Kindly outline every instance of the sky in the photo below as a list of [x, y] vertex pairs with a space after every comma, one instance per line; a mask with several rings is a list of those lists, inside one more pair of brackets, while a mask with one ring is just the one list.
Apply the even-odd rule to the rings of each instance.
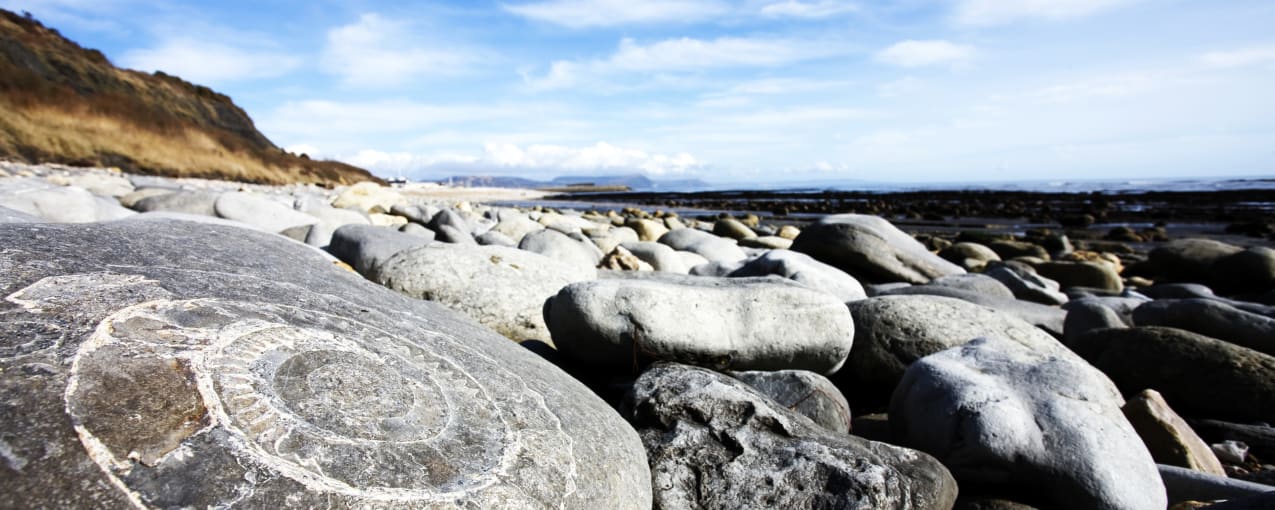
[[716, 183], [765, 183], [855, 180], [898, 182], [954, 182], [1241, 176], [1275, 176], [1275, 2], [1263, 0], [512, 0], [497, 2], [298, 1], [0, 0], [0, 8], [28, 12], [85, 47], [100, 49], [118, 66], [147, 71], [161, 70], [228, 94], [247, 111], [264, 134], [285, 150], [357, 164], [386, 177], [437, 178], [453, 175], [502, 175], [544, 179], [565, 175], [644, 174], [656, 179], [700, 179]]

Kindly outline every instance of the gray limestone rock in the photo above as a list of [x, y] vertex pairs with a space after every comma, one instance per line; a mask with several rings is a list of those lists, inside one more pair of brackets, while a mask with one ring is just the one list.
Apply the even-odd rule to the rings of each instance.
[[1034, 267], [1040, 275], [1057, 281], [1063, 288], [1074, 287], [1083, 287], [1117, 293], [1124, 291], [1124, 285], [1119, 275], [1111, 264], [1101, 262], [1081, 261], [1052, 261], [1038, 264]]
[[807, 228], [795, 239], [792, 248], [845, 271], [861, 281], [876, 283], [900, 281], [921, 284], [941, 276], [966, 273], [964, 269], [931, 253], [920, 243], [884, 219], [876, 216], [853, 214], [829, 215]]
[[999, 281], [1004, 285], [1019, 299], [1036, 302], [1047, 305], [1060, 305], [1065, 303], [1069, 300], [1067, 296], [1059, 290], [1060, 286], [1058, 282], [1039, 275], [1031, 266], [1014, 264], [1000, 264], [989, 267], [984, 274]]
[[760, 256], [749, 259], [741, 266], [730, 272], [728, 276], [735, 277], [776, 275], [786, 278], [810, 288], [832, 294], [844, 302], [848, 302], [866, 298], [866, 294], [862, 285], [853, 277], [838, 269], [818, 261], [806, 254], [789, 250], [770, 250]]
[[568, 264], [529, 251], [497, 246], [469, 246], [434, 243], [430, 245], [403, 251], [388, 259], [380, 268], [380, 281], [390, 288], [410, 296], [437, 302], [463, 314], [513, 340], [533, 339], [547, 341], [551, 338], [543, 316], [544, 302], [567, 284], [597, 278], [596, 269]]
[[1115, 310], [1092, 299], [1081, 299], [1070, 303], [1067, 309], [1067, 313], [1064, 325], [1064, 342], [1069, 343], [1090, 331], [1109, 328], [1127, 328], [1131, 326]]
[[[1186, 501], [1203, 501], [1240, 499], [1260, 495], [1275, 496], [1275, 486], [1272, 486], [1214, 475], [1176, 466], [1160, 464], [1158, 467], [1166, 488], [1169, 502], [1176, 503]], [[1257, 509], [1268, 509], [1272, 506], [1247, 507]], [[1275, 499], [1269, 501], [1275, 504]]]
[[854, 344], [844, 370], [833, 378], [854, 408], [879, 406], [886, 403], [909, 365], [921, 358], [965, 343], [979, 337], [994, 336], [1021, 343], [1038, 352], [1067, 356], [1067, 349], [1048, 333], [1010, 314], [949, 297], [923, 295], [878, 296], [848, 304], [855, 323]]
[[990, 295], [985, 292], [972, 291], [956, 286], [934, 285], [946, 276], [928, 284], [907, 286], [882, 290], [875, 295], [929, 295], [951, 297], [986, 307], [1015, 316], [1058, 337], [1063, 336], [1067, 311], [1055, 306], [1047, 306], [1039, 303]]
[[461, 245], [478, 245], [477, 241], [467, 232], [459, 228], [449, 224], [440, 224], [430, 228], [436, 233], [435, 239], [441, 242], [445, 243]]
[[852, 420], [851, 410], [848, 403], [832, 382], [825, 377], [813, 372], [802, 370], [781, 370], [779, 371], [753, 371], [733, 372], [728, 374], [745, 383], [787, 409], [797, 412], [833, 432], [845, 433], [850, 431]]
[[689, 251], [702, 256], [712, 262], [737, 262], [746, 258], [746, 254], [738, 246], [734, 240], [725, 239], [701, 230], [688, 228], [670, 231], [659, 238], [659, 242], [680, 251]]
[[540, 231], [546, 229], [543, 225], [530, 219], [524, 214], [500, 214], [500, 221], [488, 232], [497, 232], [506, 236], [513, 241], [515, 246], [527, 234]]
[[980, 273], [967, 273], [969, 274], [949, 275], [936, 278], [925, 284], [932, 287], [949, 288], [978, 293], [993, 298], [1012, 300], [1016, 298], [1010, 289], [998, 280]]
[[1000, 261], [1000, 256], [994, 251], [984, 245], [972, 242], [958, 242], [940, 251], [939, 256], [970, 271], [982, 269], [991, 262]]
[[1152, 457], [1122, 413], [1123, 400], [1115, 386], [1101, 372], [1078, 358], [1057, 356], [1035, 351], [1022, 343], [992, 337], [979, 339], [926, 357], [912, 364], [895, 392], [890, 407], [890, 419], [896, 438], [939, 459], [961, 483], [1041, 491], [1050, 507], [1084, 509], [1133, 509], [1162, 510], [1167, 506], [1162, 482]]
[[575, 239], [554, 229], [546, 229], [523, 236], [518, 248], [529, 252], [536, 253], [561, 262], [586, 268], [595, 268], [604, 255], [591, 241]]
[[305, 239], [306, 244], [322, 248], [326, 248], [330, 245], [333, 234], [339, 228], [345, 225], [354, 224], [369, 225], [370, 221], [364, 213], [347, 209], [338, 209], [324, 205], [305, 209], [306, 213], [316, 218], [320, 221], [311, 227]]
[[821, 508], [858, 509], [950, 509], [956, 497], [957, 486], [945, 468], [926, 454], [827, 430], [803, 416], [782, 407], [745, 383], [709, 370], [673, 364], [660, 364], [646, 371], [635, 384], [621, 411], [639, 432], [647, 449], [655, 495], [655, 509]]
[[1145, 389], [1155, 389], [1173, 409], [1188, 418], [1210, 418], [1237, 421], [1275, 422], [1275, 357], [1236, 345], [1183, 330], [1151, 326], [1126, 329], [1107, 329], [1090, 331], [1068, 344], [1075, 352], [1106, 373], [1126, 395], [1134, 395]]
[[82, 188], [76, 187], [61, 187], [43, 184], [39, 186], [20, 190], [0, 190], [0, 205], [23, 213], [41, 218], [45, 221], [63, 223], [80, 223], [117, 220], [135, 214], [135, 212], [120, 206], [115, 199], [97, 196]]
[[277, 233], [297, 227], [313, 225], [319, 223], [319, 219], [311, 215], [297, 211], [270, 198], [243, 192], [229, 192], [219, 195], [214, 204], [215, 211], [219, 217], [251, 224], [265, 231]]
[[720, 219], [714, 223], [713, 234], [723, 237], [739, 240], [744, 239], [756, 238], [757, 234], [746, 225], [734, 218], [729, 217]]
[[334, 232], [328, 250], [332, 254], [349, 265], [370, 280], [383, 284], [381, 276], [381, 266], [393, 256], [402, 251], [430, 244], [430, 240], [396, 231], [390, 228], [359, 224], [351, 224], [340, 227]]
[[208, 216], [216, 216], [215, 203], [220, 193], [199, 191], [183, 191], [161, 194], [144, 198], [138, 201], [133, 205], [133, 209], [142, 212], [158, 211], [175, 212]]
[[1133, 312], [1134, 323], [1139, 326], [1159, 326], [1179, 328], [1249, 348], [1270, 355], [1275, 355], [1275, 319], [1238, 309], [1218, 300], [1197, 298], [1193, 299], [1157, 300], [1141, 304]]
[[35, 223], [46, 222], [47, 220], [27, 213], [6, 207], [0, 205], [0, 223]]
[[833, 296], [777, 278], [732, 278], [680, 277], [665, 272], [659, 279], [613, 279], [576, 283], [562, 288], [546, 306], [545, 315], [555, 343], [564, 355], [589, 366], [628, 370], [642, 360], [668, 360], [732, 370], [802, 369], [831, 374], [841, 366], [850, 348], [855, 331], [845, 304]]
[[633, 429], [589, 390], [534, 354], [435, 304], [406, 298], [333, 266], [307, 246], [266, 233], [176, 221], [125, 221], [90, 225], [0, 224], [0, 428], [0, 508], [277, 508], [464, 507], [651, 508], [651, 484], [642, 444]]
[[691, 266], [686, 265], [682, 257], [677, 255], [677, 251], [667, 245], [647, 241], [621, 243], [620, 247], [624, 248], [640, 259], [649, 264], [657, 271], [687, 274]]
[[479, 245], [488, 246], [501, 246], [513, 248], [517, 248], [517, 242], [508, 236], [494, 229], [476, 237], [475, 240]]
[[[453, 228], [467, 236], [472, 236], [473, 227], [467, 219], [460, 213], [453, 209], [448, 208], [444, 208], [434, 215], [426, 226], [442, 235], [441, 226], [448, 226]], [[456, 242], [454, 241], [445, 241], [448, 242]]]

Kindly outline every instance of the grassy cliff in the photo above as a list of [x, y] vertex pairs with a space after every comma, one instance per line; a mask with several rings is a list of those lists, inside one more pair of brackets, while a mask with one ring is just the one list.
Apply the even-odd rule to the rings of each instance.
[[34, 163], [47, 162], [77, 165], [112, 166], [136, 173], [181, 177], [200, 177], [268, 184], [309, 183], [332, 185], [378, 179], [363, 169], [333, 161], [317, 161], [284, 152], [259, 132], [247, 114], [226, 95], [163, 73], [149, 74], [116, 68], [101, 52], [81, 47], [31, 18], [0, 9], [0, 157]]

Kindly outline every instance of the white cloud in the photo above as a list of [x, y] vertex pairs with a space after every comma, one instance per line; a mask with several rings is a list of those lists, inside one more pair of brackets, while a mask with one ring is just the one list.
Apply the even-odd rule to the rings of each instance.
[[699, 71], [711, 69], [748, 67], [777, 67], [797, 62], [812, 60], [843, 54], [848, 51], [843, 45], [830, 41], [726, 37], [710, 40], [705, 40], [683, 37], [643, 45], [629, 38], [622, 39], [616, 51], [607, 59], [586, 61], [555, 61], [544, 76], [536, 76], [524, 73], [523, 78], [535, 90], [572, 87], [617, 73], [654, 73]]
[[187, 38], [176, 38], [163, 41], [158, 47], [131, 50], [123, 54], [119, 64], [125, 67], [147, 71], [159, 70], [198, 84], [216, 84], [234, 81], [277, 77], [296, 69], [301, 63], [300, 58], [259, 47], [239, 47]]
[[651, 176], [694, 175], [706, 169], [706, 165], [688, 153], [661, 154], [617, 146], [604, 142], [583, 146], [569, 146], [549, 144], [520, 145], [508, 143], [487, 142], [480, 155], [448, 153], [442, 154], [416, 154], [408, 152], [385, 152], [373, 150], [362, 150], [341, 159], [351, 164], [371, 169], [382, 174], [404, 174], [419, 177], [441, 177], [455, 173], [513, 175], [546, 179], [562, 175], [642, 173]]
[[432, 48], [421, 42], [406, 23], [385, 18], [376, 14], [363, 14], [356, 23], [329, 30], [320, 62], [324, 70], [340, 77], [346, 85], [377, 88], [398, 86], [423, 77], [455, 74], [463, 70], [474, 59], [467, 52]]
[[967, 61], [975, 55], [975, 47], [957, 44], [944, 40], [906, 40], [879, 51], [874, 58], [879, 62], [902, 67], [913, 68], [937, 65], [950, 65], [957, 64]]
[[676, 23], [686, 23], [704, 20], [728, 13], [731, 7], [724, 2], [717, 0], [551, 0], [527, 4], [501, 5], [506, 11], [530, 19], [573, 28], [608, 27], [631, 24]]
[[857, 4], [843, 1], [830, 0], [801, 1], [797, 0], [785, 0], [785, 1], [769, 3], [761, 8], [760, 12], [763, 16], [772, 17], [821, 18], [858, 11], [859, 7]]
[[1049, 86], [1037, 91], [1033, 95], [1049, 102], [1067, 102], [1084, 101], [1101, 98], [1114, 98], [1125, 97], [1144, 93], [1154, 88], [1158, 82], [1168, 78], [1164, 76], [1155, 76], [1145, 73], [1130, 73], [1121, 75], [1103, 76], [1080, 81]]
[[999, 25], [1027, 19], [1040, 19], [1057, 20], [1083, 17], [1128, 4], [1136, 0], [960, 0], [955, 7], [954, 19], [958, 24], [976, 26]]
[[1254, 47], [1225, 51], [1218, 51], [1206, 53], [1200, 56], [1199, 60], [1206, 66], [1214, 68], [1235, 68], [1275, 61], [1275, 45]]

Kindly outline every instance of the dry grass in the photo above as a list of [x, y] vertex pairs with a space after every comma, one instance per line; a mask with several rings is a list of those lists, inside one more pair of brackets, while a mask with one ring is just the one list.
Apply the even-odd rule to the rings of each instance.
[[378, 179], [362, 169], [333, 161], [314, 161], [283, 152], [256, 130], [249, 116], [225, 95], [162, 73], [148, 74], [115, 68], [100, 52], [83, 48], [30, 19], [0, 9], [0, 156], [34, 163], [47, 162], [77, 165], [114, 166], [134, 173], [233, 180], [266, 184], [309, 183], [332, 185]]

